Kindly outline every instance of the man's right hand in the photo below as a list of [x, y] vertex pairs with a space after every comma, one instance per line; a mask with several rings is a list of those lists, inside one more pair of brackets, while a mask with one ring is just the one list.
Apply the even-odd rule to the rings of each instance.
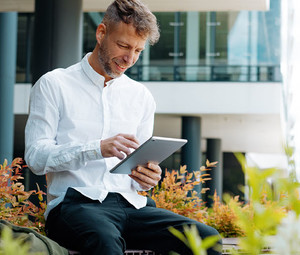
[[101, 152], [103, 157], [119, 157], [117, 158], [122, 159], [126, 156], [122, 153], [124, 153], [128, 156], [131, 152], [130, 148], [131, 149], [136, 149], [139, 147], [139, 143], [137, 139], [134, 135], [126, 134], [119, 134], [115, 136], [104, 140], [101, 140]]

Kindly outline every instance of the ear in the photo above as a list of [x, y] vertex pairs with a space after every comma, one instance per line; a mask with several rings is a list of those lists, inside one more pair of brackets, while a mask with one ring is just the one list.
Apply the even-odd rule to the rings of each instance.
[[100, 43], [104, 37], [104, 36], [106, 33], [106, 25], [102, 23], [100, 23], [97, 28], [96, 33], [96, 39], [98, 43]]

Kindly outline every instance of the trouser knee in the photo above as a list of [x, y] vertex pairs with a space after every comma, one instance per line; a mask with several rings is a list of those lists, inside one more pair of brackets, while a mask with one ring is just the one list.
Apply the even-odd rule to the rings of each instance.
[[209, 249], [208, 248], [207, 254], [210, 255], [218, 255], [223, 253], [221, 253], [222, 247], [222, 239], [219, 233], [215, 228], [205, 225], [201, 223], [197, 223], [196, 226], [198, 230], [198, 232], [201, 238], [204, 239], [207, 237], [212, 236], [216, 236], [220, 239], [217, 240], [215, 245]]
[[89, 233], [89, 234], [84, 243], [84, 247], [82, 247], [82, 249], [81, 254], [85, 255], [86, 254], [110, 254], [114, 255], [123, 254], [125, 250], [125, 243], [122, 237], [118, 235], [111, 233], [104, 233], [106, 234], [100, 233], [95, 232], [93, 233]]
[[218, 231], [214, 228], [210, 226], [209, 226], [199, 223], [200, 224], [196, 224], [196, 226], [200, 235], [204, 237], [203, 238], [210, 236], [218, 236], [220, 235]]

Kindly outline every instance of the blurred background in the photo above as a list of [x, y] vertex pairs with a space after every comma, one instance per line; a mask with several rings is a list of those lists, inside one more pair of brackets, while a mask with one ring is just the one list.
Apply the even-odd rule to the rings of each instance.
[[[277, 167], [287, 174], [296, 169], [296, 174], [300, 178], [300, 105], [299, 85], [300, 77], [300, 29], [300, 3], [296, 0], [259, 0], [251, 1], [229, 0], [201, 0], [173, 1], [144, 0], [157, 17], [161, 32], [160, 42], [153, 46], [147, 45], [137, 64], [126, 72], [128, 76], [143, 83], [152, 93], [157, 103], [154, 131], [154, 135], [189, 139], [188, 144], [161, 164], [163, 169], [177, 169], [185, 163], [190, 171], [198, 170], [207, 161], [218, 161], [218, 165], [210, 173], [214, 179], [206, 185], [221, 196], [224, 192], [245, 197], [239, 186], [245, 185], [245, 176], [233, 153], [239, 152], [245, 155], [249, 164], [260, 168]], [[95, 30], [101, 22], [105, 10], [111, 1], [104, 0], [0, 0], [0, 160], [24, 157], [24, 128], [27, 121], [30, 89], [41, 75], [55, 68], [63, 68], [78, 62], [88, 52], [92, 51], [95, 45]], [[27, 171], [25, 180], [27, 189], [34, 188], [36, 182], [44, 183], [43, 177], [34, 176]], [[288, 146], [293, 151], [288, 158], [284, 148]], [[288, 161], [296, 163], [294, 168], [289, 165]]]

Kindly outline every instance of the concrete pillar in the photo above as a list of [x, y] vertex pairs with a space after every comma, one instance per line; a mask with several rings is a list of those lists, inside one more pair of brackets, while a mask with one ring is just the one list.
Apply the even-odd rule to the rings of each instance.
[[187, 15], [187, 33], [186, 38], [187, 42], [186, 49], [186, 80], [189, 81], [197, 81], [197, 75], [199, 62], [200, 54], [200, 39], [199, 35], [200, 31], [199, 23], [200, 13], [198, 12], [188, 12]]
[[55, 40], [53, 40], [53, 67], [55, 68], [60, 67], [64, 68], [76, 63], [81, 60], [82, 56], [82, 46], [83, 24], [82, 0], [55, 0], [54, 11], [55, 16], [54, 23], [53, 36]]
[[207, 173], [209, 173], [212, 180], [206, 182], [204, 186], [208, 188], [210, 188], [211, 189], [207, 191], [205, 195], [208, 208], [209, 206], [210, 208], [213, 202], [212, 198], [216, 190], [217, 194], [220, 198], [222, 201], [223, 185], [223, 161], [221, 145], [221, 139], [207, 139], [206, 159], [207, 159], [211, 162], [219, 161], [218, 162], [217, 166], [210, 169], [212, 170]]
[[[191, 172], [199, 170], [201, 165], [201, 118], [199, 117], [195, 117], [183, 116], [182, 119], [182, 138], [189, 140], [187, 144], [183, 146], [181, 154], [181, 165], [187, 165], [187, 169]], [[200, 192], [200, 186], [196, 188], [196, 191]]]
[[0, 13], [0, 82], [0, 149], [0, 163], [1, 165], [6, 158], [10, 164], [11, 160], [12, 162], [13, 156], [14, 125], [14, 116], [13, 109], [14, 93], [16, 66], [17, 32], [17, 21], [18, 17], [16, 12], [9, 12], [5, 13]]
[[59, 67], [67, 67], [78, 62], [82, 57], [82, 34], [83, 25], [82, 0], [36, 0], [35, 5], [35, 25], [34, 42], [33, 63], [33, 83], [37, 81], [44, 73]]
[[[32, 79], [34, 83], [45, 73], [59, 67], [67, 67], [80, 61], [82, 57], [82, 35], [83, 23], [82, 0], [35, 0], [34, 48], [32, 62]], [[29, 189], [36, 189], [36, 183], [38, 183], [41, 189], [45, 190], [46, 181], [44, 176], [36, 176], [30, 172]], [[33, 201], [34, 203], [38, 203], [38, 201]]]

